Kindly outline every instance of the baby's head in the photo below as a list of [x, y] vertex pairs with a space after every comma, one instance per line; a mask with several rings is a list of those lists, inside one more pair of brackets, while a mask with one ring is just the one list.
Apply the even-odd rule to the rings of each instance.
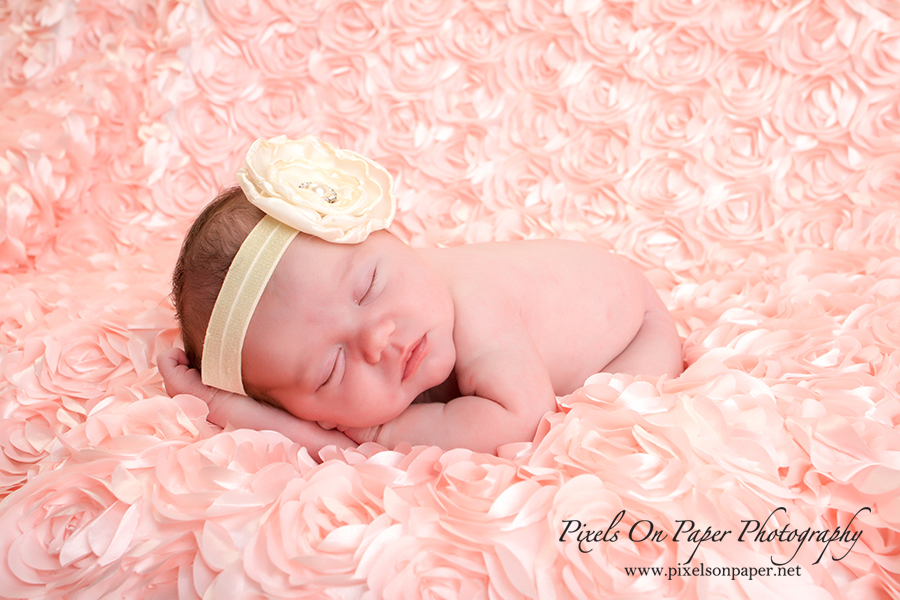
[[[185, 239], [173, 279], [174, 300], [189, 362], [200, 369], [205, 383], [279, 406], [299, 417], [353, 427], [370, 427], [394, 419], [422, 392], [446, 380], [456, 359], [452, 340], [453, 304], [446, 284], [422, 256], [382, 228], [362, 218], [323, 233], [321, 228], [340, 219], [321, 218], [309, 235], [296, 230], [307, 225], [299, 219], [288, 225], [273, 217], [283, 206], [266, 207], [267, 216], [246, 198], [247, 181], [242, 181], [242, 187], [225, 191], [201, 213]], [[329, 205], [355, 189], [302, 181], [292, 187], [315, 190]], [[390, 177], [385, 193], [390, 194]]]
[[[173, 291], [173, 301], [182, 336], [185, 352], [192, 367], [199, 369], [202, 361], [203, 344], [212, 311], [226, 275], [241, 245], [253, 229], [266, 214], [249, 202], [238, 185], [223, 192], [200, 213], [185, 237], [172, 277]], [[262, 401], [271, 402], [269, 398], [252, 388], [246, 389], [248, 394]]]

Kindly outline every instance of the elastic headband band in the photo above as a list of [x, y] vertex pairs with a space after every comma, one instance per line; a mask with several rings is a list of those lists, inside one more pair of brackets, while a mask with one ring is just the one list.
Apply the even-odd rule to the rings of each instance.
[[202, 351], [201, 372], [203, 383], [223, 390], [246, 395], [242, 382], [241, 363], [242, 347], [250, 321], [263, 292], [283, 254], [292, 240], [296, 237], [299, 231], [267, 215], [254, 228], [241, 245], [227, 273], [211, 314]]

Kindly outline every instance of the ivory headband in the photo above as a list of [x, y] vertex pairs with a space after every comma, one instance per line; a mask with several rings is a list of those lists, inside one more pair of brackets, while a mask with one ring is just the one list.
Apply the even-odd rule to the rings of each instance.
[[240, 352], [250, 321], [263, 292], [285, 250], [299, 232], [266, 215], [254, 228], [242, 244], [227, 273], [212, 312], [204, 341], [201, 369], [202, 379], [205, 384], [224, 390], [246, 395], [242, 381]]
[[201, 373], [203, 383], [223, 390], [246, 395], [242, 380], [241, 355], [244, 338], [261, 296], [288, 246], [300, 231], [334, 243], [360, 243], [373, 231], [388, 227], [395, 213], [396, 201], [392, 192], [392, 177], [382, 166], [356, 153], [336, 148], [312, 136], [293, 141], [281, 136], [269, 140], [259, 139], [250, 147], [245, 164], [237, 173], [237, 178], [248, 200], [267, 213], [246, 238], [235, 255], [216, 300], [207, 329], [202, 352]]

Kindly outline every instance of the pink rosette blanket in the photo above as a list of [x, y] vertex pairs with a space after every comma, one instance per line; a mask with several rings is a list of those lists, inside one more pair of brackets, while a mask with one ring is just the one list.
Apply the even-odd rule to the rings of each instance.
[[[0, 22], [0, 598], [504, 598], [900, 598], [900, 6], [891, 0], [206, 0], [5, 2]], [[259, 137], [311, 134], [378, 160], [395, 176], [399, 205], [393, 231], [414, 246], [553, 237], [588, 241], [616, 251], [642, 266], [673, 312], [685, 342], [686, 372], [674, 380], [594, 375], [542, 422], [535, 441], [504, 447], [499, 457], [427, 447], [332, 449], [317, 464], [302, 447], [272, 432], [221, 430], [206, 423], [207, 405], [192, 396], [166, 396], [154, 357], [178, 342], [168, 282], [181, 239], [194, 216], [233, 176], [250, 142]]]

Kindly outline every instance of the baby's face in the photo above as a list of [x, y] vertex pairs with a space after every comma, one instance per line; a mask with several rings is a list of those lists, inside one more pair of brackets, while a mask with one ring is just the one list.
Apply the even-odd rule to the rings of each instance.
[[386, 231], [376, 231], [360, 244], [335, 244], [300, 235], [288, 247], [265, 290], [250, 323], [242, 351], [242, 372], [246, 384], [265, 391], [290, 413], [307, 420], [333, 423], [349, 427], [368, 427], [388, 422], [403, 412], [420, 393], [443, 382], [453, 370], [456, 356], [453, 341], [454, 308], [448, 287], [438, 273], [413, 250]]

